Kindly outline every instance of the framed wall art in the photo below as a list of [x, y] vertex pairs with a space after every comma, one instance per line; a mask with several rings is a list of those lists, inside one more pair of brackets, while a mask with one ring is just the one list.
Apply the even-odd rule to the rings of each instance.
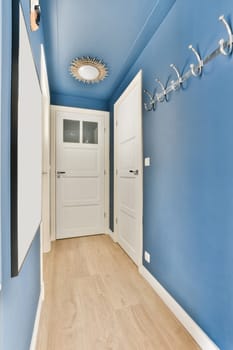
[[34, 61], [24, 17], [23, 11], [19, 2], [13, 0], [12, 29], [12, 83], [11, 106], [11, 272], [12, 276], [17, 276], [20, 270], [41, 222], [41, 184], [42, 162], [42, 100], [39, 79]]

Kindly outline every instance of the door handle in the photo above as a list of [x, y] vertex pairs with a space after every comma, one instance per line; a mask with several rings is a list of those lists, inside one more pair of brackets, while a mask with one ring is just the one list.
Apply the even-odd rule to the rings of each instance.
[[136, 170], [129, 170], [129, 173], [133, 173], [134, 175], [138, 175], [139, 174], [139, 170], [138, 169]]
[[63, 171], [58, 171], [56, 172], [58, 180], [60, 177], [61, 179], [61, 175], [63, 175], [67, 173]]

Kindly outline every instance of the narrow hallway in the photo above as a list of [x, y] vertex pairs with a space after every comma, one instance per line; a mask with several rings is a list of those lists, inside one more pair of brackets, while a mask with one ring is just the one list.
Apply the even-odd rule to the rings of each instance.
[[41, 317], [38, 337], [37, 350], [97, 350], [112, 349], [141, 350], [145, 349], [168, 350], [190, 350], [199, 348], [183, 327], [171, 313], [145, 280], [140, 276], [135, 265], [117, 244], [114, 244], [107, 235], [84, 237], [54, 242], [51, 253], [45, 255], [44, 265], [45, 297]]

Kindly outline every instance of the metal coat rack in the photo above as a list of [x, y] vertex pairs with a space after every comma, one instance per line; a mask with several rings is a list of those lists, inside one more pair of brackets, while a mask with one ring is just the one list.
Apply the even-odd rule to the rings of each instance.
[[156, 93], [157, 92], [151, 93], [145, 88], [144, 92], [150, 100], [144, 104], [144, 106], [146, 111], [155, 111], [158, 103], [161, 103], [165, 101], [168, 102], [168, 98], [169, 94], [180, 89], [185, 81], [192, 77], [199, 77], [202, 75], [204, 66], [206, 65], [215, 58], [220, 55], [228, 56], [232, 54], [233, 48], [233, 35], [232, 30], [229, 24], [225, 19], [224, 15], [219, 16], [219, 21], [221, 21], [225, 27], [228, 35], [228, 40], [221, 39], [219, 42], [218, 48], [213, 51], [213, 52], [203, 59], [197, 51], [192, 45], [189, 45], [189, 49], [193, 52], [197, 61], [197, 64], [190, 64], [190, 69], [183, 75], [181, 75], [178, 69], [174, 64], [169, 65], [174, 71], [176, 75], [176, 80], [173, 80], [165, 87], [158, 77], [155, 80], [160, 87], [162, 92]]

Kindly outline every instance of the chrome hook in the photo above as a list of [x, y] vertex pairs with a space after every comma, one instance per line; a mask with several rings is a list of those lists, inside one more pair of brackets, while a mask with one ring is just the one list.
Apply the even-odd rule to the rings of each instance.
[[192, 75], [196, 77], [201, 75], [202, 74], [202, 70], [204, 65], [204, 63], [197, 51], [194, 49], [192, 45], [189, 45], [189, 50], [190, 48], [195, 55], [198, 61], [198, 66], [196, 66], [193, 64], [190, 65], [190, 67]]
[[148, 96], [150, 100], [149, 103], [144, 103], [145, 110], [148, 111], [152, 111], [152, 110], [154, 111], [156, 107], [156, 102], [154, 97], [155, 96], [151, 94], [148, 90], [144, 89], [144, 93], [148, 95], [146, 96]]
[[[232, 31], [229, 24], [228, 23], [225, 18], [224, 15], [222, 15], [219, 17], [219, 21], [222, 21], [224, 25], [226, 28], [227, 32], [229, 36], [229, 40], [226, 44], [223, 38], [219, 42], [219, 48], [221, 53], [226, 56], [230, 55], [232, 52], [232, 44], [233, 36]], [[228, 48], [227, 50], [225, 49]]]
[[178, 90], [182, 85], [183, 81], [183, 79], [180, 74], [177, 68], [174, 64], [172, 64], [169, 66], [173, 69], [174, 69], [175, 72], [177, 76], [178, 80], [176, 81], [172, 80], [171, 82], [171, 86], [173, 90], [174, 91]]
[[163, 85], [161, 81], [157, 78], [155, 79], [156, 81], [160, 86], [162, 90], [162, 95], [163, 93], [162, 97], [161, 94], [156, 94], [157, 99], [159, 102], [163, 102], [165, 98], [166, 102], [168, 102], [167, 94], [165, 86]]

